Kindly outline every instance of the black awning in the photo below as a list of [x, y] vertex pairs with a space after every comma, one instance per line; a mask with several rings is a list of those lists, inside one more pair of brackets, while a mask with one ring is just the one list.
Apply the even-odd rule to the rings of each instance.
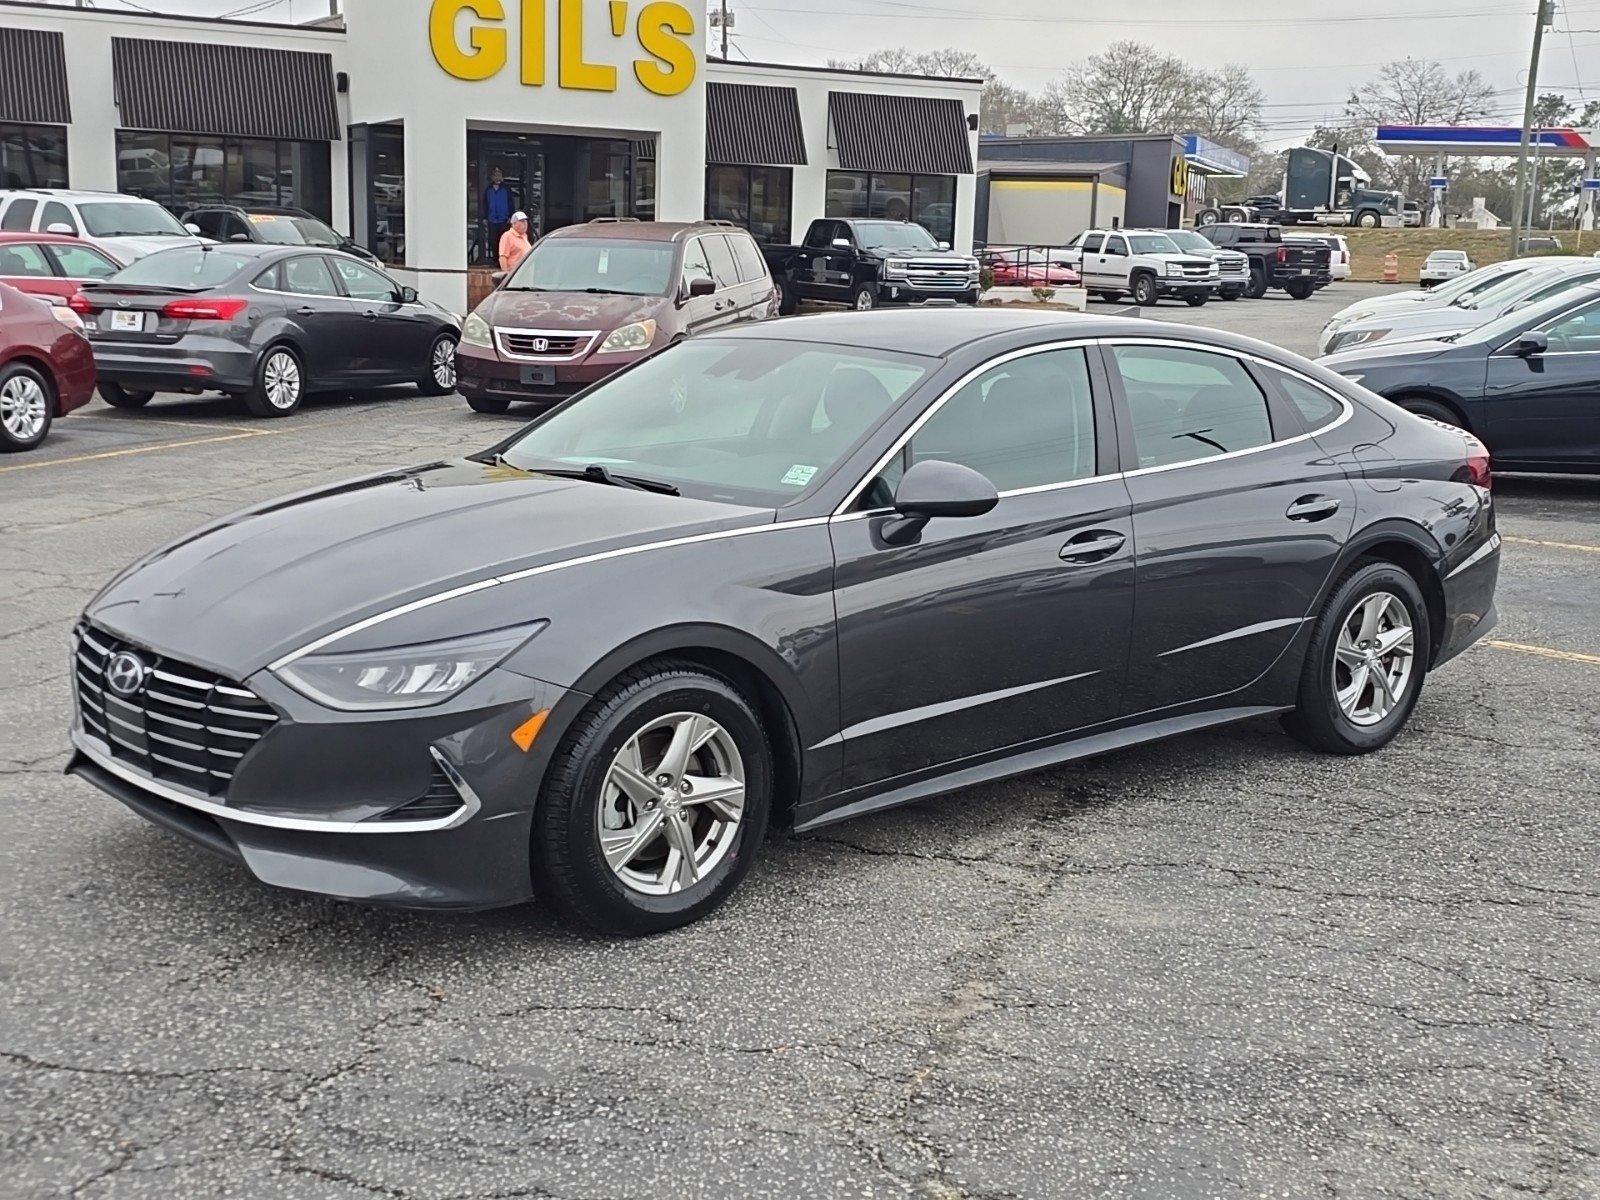
[[326, 54], [247, 46], [113, 38], [113, 72], [122, 128], [233, 136], [336, 142], [340, 136], [332, 58]]
[[807, 157], [796, 89], [789, 87], [707, 82], [707, 140], [706, 159], [709, 164], [762, 165], [806, 165]]
[[829, 92], [829, 112], [832, 132], [841, 170], [923, 174], [970, 174], [974, 170], [964, 107], [958, 99], [871, 93]]
[[39, 124], [67, 125], [71, 121], [63, 36], [62, 32], [6, 27], [0, 27], [0, 121]]

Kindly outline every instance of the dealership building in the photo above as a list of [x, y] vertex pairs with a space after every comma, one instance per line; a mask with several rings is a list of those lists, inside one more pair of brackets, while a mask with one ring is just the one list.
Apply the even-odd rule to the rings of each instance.
[[0, 187], [62, 187], [119, 191], [153, 198], [179, 213], [201, 204], [292, 205], [317, 214], [373, 251], [424, 294], [459, 309], [485, 287], [506, 206], [528, 211], [536, 233], [595, 218], [727, 219], [748, 227], [762, 241], [793, 242], [817, 216], [880, 216], [916, 220], [960, 250], [972, 246], [980, 82], [707, 59], [702, 9], [667, 0], [335, 0], [325, 20], [291, 26], [0, 1]]

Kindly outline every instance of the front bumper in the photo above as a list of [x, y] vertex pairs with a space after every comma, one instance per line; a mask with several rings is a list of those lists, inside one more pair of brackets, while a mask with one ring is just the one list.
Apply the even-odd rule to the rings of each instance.
[[1188, 280], [1157, 277], [1157, 289], [1160, 296], [1186, 297], [1200, 294], [1213, 295], [1220, 289], [1220, 283], [1216, 280]]
[[[80, 707], [70, 735], [76, 753], [66, 768], [153, 822], [245, 866], [261, 883], [351, 901], [406, 907], [480, 909], [520, 902], [531, 895], [529, 853], [533, 805], [557, 737], [554, 726], [586, 698], [501, 668], [474, 684], [455, 702], [420, 710], [342, 713], [313, 704], [262, 671], [246, 683], [278, 713], [278, 719], [238, 763], [224, 794], [206, 796], [135, 766], [136, 756], [85, 724]], [[423, 809], [421, 819], [409, 819], [405, 808], [439, 792], [441, 778], [461, 799], [451, 812]], [[557, 707], [541, 736], [524, 752], [510, 737], [532, 714]]]
[[[969, 280], [964, 287], [952, 289], [929, 289], [916, 287], [906, 281], [889, 278], [878, 284], [877, 295], [878, 303], [892, 305], [916, 305], [957, 303], [962, 304], [977, 304], [979, 287], [976, 279]], [[1045, 285], [1050, 286], [1068, 286], [1064, 285]]]
[[468, 398], [488, 398], [553, 405], [608, 377], [653, 352], [618, 353], [547, 364], [530, 361], [509, 361], [501, 358], [495, 350], [462, 344], [456, 352], [457, 391]]
[[200, 392], [210, 390], [245, 391], [254, 386], [255, 351], [221, 339], [205, 337], [184, 337], [172, 343], [91, 342], [99, 380], [142, 391]]

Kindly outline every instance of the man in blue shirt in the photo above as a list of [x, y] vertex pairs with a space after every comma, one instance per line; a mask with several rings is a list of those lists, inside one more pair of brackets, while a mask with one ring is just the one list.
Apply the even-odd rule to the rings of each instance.
[[487, 227], [488, 236], [485, 243], [486, 258], [494, 262], [501, 239], [511, 224], [512, 215], [516, 207], [514, 193], [505, 183], [502, 169], [497, 167], [492, 170], [489, 186], [485, 189], [482, 199], [482, 217]]

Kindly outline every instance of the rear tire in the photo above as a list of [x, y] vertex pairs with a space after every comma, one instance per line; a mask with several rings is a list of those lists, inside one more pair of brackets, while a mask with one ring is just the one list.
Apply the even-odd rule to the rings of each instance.
[[1267, 289], [1267, 283], [1264, 270], [1258, 266], [1252, 265], [1249, 281], [1244, 292], [1244, 296], [1252, 300], [1259, 299], [1265, 296]]
[[455, 361], [457, 338], [452, 333], [442, 333], [430, 345], [427, 361], [417, 383], [419, 392], [426, 396], [441, 396], [450, 394], [455, 391], [457, 379]]
[[509, 399], [497, 397], [469, 395], [466, 397], [469, 407], [475, 412], [494, 415], [503, 414], [508, 411], [511, 403]]
[[10, 453], [31, 451], [44, 441], [50, 429], [58, 402], [52, 381], [33, 367], [23, 363], [14, 363], [0, 369], [0, 452]]
[[1421, 398], [1405, 398], [1396, 402], [1405, 410], [1419, 416], [1425, 417], [1456, 428], [1465, 428], [1461, 417], [1447, 406], [1438, 402]]
[[301, 360], [289, 346], [279, 344], [269, 347], [257, 363], [254, 386], [241, 397], [249, 414], [262, 418], [279, 418], [291, 415], [299, 409], [304, 397], [305, 381]]
[[780, 295], [780, 300], [778, 310], [779, 315], [784, 316], [793, 315], [798, 309], [798, 299], [791, 282], [785, 277], [779, 277], [778, 284]]
[[[759, 853], [769, 817], [773, 772], [769, 741], [749, 703], [728, 681], [687, 663], [655, 662], [629, 671], [597, 694], [562, 740], [535, 810], [531, 860], [534, 886], [565, 915], [606, 935], [635, 936], [660, 932], [699, 920], [726, 900]], [[672, 759], [671, 746], [680, 735], [699, 744], [683, 770]], [[695, 795], [742, 783], [739, 800], [697, 801]], [[704, 868], [685, 869], [684, 845]], [[686, 778], [698, 784], [700, 793], [682, 786]]]
[[1316, 290], [1316, 285], [1313, 281], [1306, 279], [1293, 279], [1286, 284], [1284, 290], [1293, 300], [1304, 300], [1310, 297]]
[[1132, 294], [1135, 303], [1142, 307], [1148, 307], [1157, 305], [1159, 301], [1159, 293], [1155, 279], [1147, 274], [1142, 274], [1134, 278]]
[[1353, 755], [1376, 751], [1394, 738], [1409, 719], [1425, 680], [1431, 649], [1428, 607], [1416, 581], [1407, 571], [1389, 562], [1369, 562], [1351, 569], [1335, 588], [1316, 623], [1304, 665], [1295, 709], [1282, 719], [1286, 731], [1306, 745], [1327, 753]]
[[1185, 296], [1185, 302], [1188, 306], [1197, 308], [1205, 305], [1210, 298], [1208, 294], [1190, 294]]
[[1232, 288], [1219, 291], [1218, 296], [1219, 300], [1230, 302], [1235, 301], [1245, 294], [1245, 290]]
[[116, 384], [101, 381], [97, 386], [97, 390], [102, 399], [111, 406], [121, 409], [130, 410], [142, 408], [152, 400], [155, 392], [130, 390]]

